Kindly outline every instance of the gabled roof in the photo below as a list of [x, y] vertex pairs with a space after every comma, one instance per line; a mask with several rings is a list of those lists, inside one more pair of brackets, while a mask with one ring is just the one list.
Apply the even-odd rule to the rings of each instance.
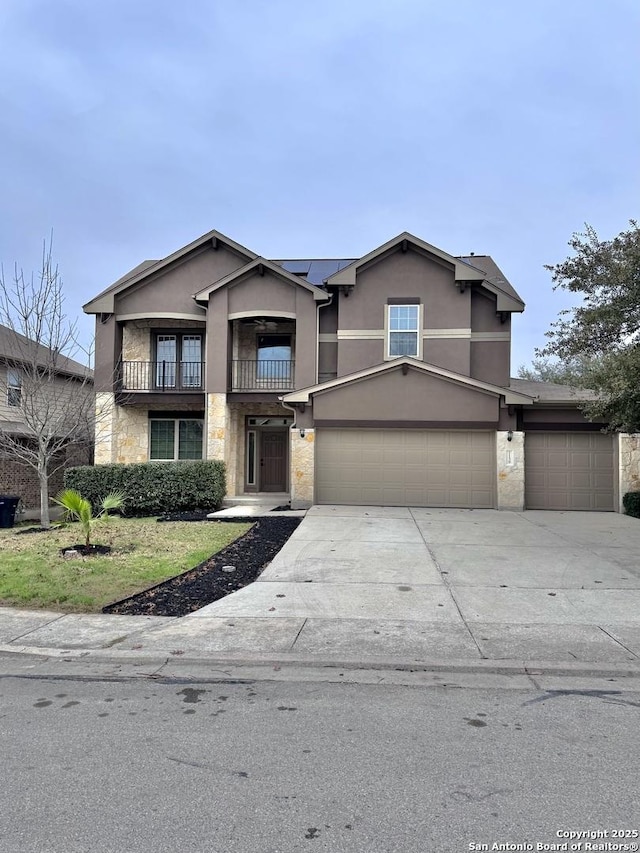
[[400, 357], [384, 363], [322, 383], [289, 393], [278, 398], [285, 403], [308, 403], [310, 396], [355, 382], [367, 379], [381, 373], [396, 369], [405, 365], [411, 368], [439, 378], [457, 383], [478, 391], [504, 397], [507, 404], [533, 404], [533, 397], [514, 389], [498, 386], [447, 370], [443, 368], [407, 357]]
[[148, 276], [156, 273], [193, 251], [210, 242], [215, 243], [219, 242], [238, 254], [252, 260], [257, 257], [255, 253], [214, 229], [173, 253], [160, 260], [143, 262], [83, 306], [84, 313], [114, 313], [114, 298], [117, 294], [138, 283]]
[[467, 256], [460, 256], [461, 260], [485, 272], [486, 276], [484, 286], [494, 288], [510, 296], [524, 305], [521, 298], [492, 258], [490, 255], [473, 255]]
[[484, 286], [497, 296], [497, 311], [524, 311], [524, 304], [516, 292], [502, 275], [497, 267], [491, 262], [503, 280], [503, 284], [499, 285], [492, 280], [492, 274], [470, 262], [475, 256], [471, 259], [453, 256], [417, 237], [405, 231], [327, 278], [327, 285], [355, 285], [357, 271], [363, 266], [375, 260], [385, 253], [400, 246], [405, 242], [454, 266], [454, 274], [456, 282], [476, 282]]
[[54, 356], [48, 348], [3, 325], [0, 325], [0, 363], [5, 362], [16, 366], [23, 362], [33, 363], [34, 355], [36, 356], [38, 365], [43, 367], [54, 368], [56, 372], [61, 374], [84, 379], [91, 378], [94, 374], [89, 367], [59, 353]]
[[278, 277], [297, 287], [301, 287], [312, 293], [314, 300], [319, 301], [327, 301], [330, 297], [328, 293], [315, 286], [300, 276], [286, 270], [275, 262], [261, 257], [257, 257], [245, 265], [209, 285], [196, 293], [193, 298], [199, 302], [207, 302], [211, 293], [225, 287], [255, 270], [261, 271], [268, 270]]

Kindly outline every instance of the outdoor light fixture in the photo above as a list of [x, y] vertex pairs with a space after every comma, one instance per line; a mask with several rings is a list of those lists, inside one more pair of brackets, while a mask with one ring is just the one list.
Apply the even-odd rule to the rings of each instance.
[[305, 430], [306, 429], [302, 428], [299, 430], [300, 438], [304, 438], [305, 436]]
[[511, 430], [509, 430], [507, 434], [507, 441], [511, 442], [513, 438], [513, 431]]

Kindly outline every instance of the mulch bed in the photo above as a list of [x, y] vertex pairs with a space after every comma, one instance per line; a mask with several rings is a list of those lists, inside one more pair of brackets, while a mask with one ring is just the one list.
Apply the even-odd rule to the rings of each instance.
[[[238, 590], [255, 580], [287, 541], [301, 521], [300, 518], [274, 517], [258, 519], [247, 533], [213, 556], [194, 568], [138, 594], [104, 607], [102, 613], [128, 615], [183, 616]], [[199, 521], [210, 524], [223, 519], [203, 522], [203, 513], [196, 519], [196, 513], [185, 513], [175, 516], [166, 516], [157, 521]], [[222, 571], [223, 565], [236, 567], [233, 572]], [[242, 518], [224, 518], [225, 521], [247, 521]]]
[[112, 550], [110, 546], [106, 546], [97, 544], [93, 545], [77, 544], [76, 545], [68, 546], [61, 549], [60, 552], [63, 556], [70, 552], [77, 552], [78, 555], [83, 557], [98, 556], [103, 556], [109, 554]]

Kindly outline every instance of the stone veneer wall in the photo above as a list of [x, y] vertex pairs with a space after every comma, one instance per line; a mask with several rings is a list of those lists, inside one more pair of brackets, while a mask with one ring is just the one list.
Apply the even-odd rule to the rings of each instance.
[[245, 475], [245, 417], [250, 416], [259, 416], [290, 417], [291, 413], [278, 403], [227, 403], [227, 395], [223, 393], [209, 393], [207, 397], [207, 441], [206, 458], [224, 460], [226, 469], [227, 496], [243, 495]]
[[95, 407], [95, 445], [94, 458], [95, 464], [108, 464], [114, 461], [114, 440], [116, 417], [115, 395], [111, 392], [96, 392]]
[[309, 507], [314, 503], [315, 451], [315, 429], [305, 429], [305, 435], [301, 438], [299, 428], [293, 427], [290, 431], [290, 483], [291, 505], [292, 509], [301, 509]]
[[98, 392], [96, 395], [95, 464], [124, 463], [144, 462], [148, 461], [149, 445], [149, 427], [147, 410], [116, 405], [114, 394], [110, 392]]
[[618, 441], [618, 511], [625, 512], [622, 503], [625, 492], [640, 490], [640, 435], [620, 433], [617, 437]]
[[122, 335], [122, 357], [123, 361], [151, 361], [151, 341], [150, 330], [147, 325], [142, 322], [136, 321], [129, 321], [123, 326]]
[[525, 490], [524, 455], [525, 450], [524, 441], [524, 432], [512, 431], [512, 441], [508, 441], [508, 431], [497, 431], [496, 437], [497, 487], [497, 503], [498, 509], [505, 510], [520, 511], [524, 510]]

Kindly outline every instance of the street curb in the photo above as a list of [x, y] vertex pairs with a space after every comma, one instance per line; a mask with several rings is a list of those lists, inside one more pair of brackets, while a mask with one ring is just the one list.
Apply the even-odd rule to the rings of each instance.
[[423, 659], [410, 661], [385, 658], [331, 658], [309, 655], [256, 653], [250, 656], [241, 652], [178, 655], [167, 651], [120, 651], [96, 649], [59, 649], [30, 646], [5, 646], [0, 646], [0, 659], [22, 657], [64, 661], [116, 665], [140, 665], [160, 667], [169, 664], [173, 667], [186, 668], [190, 666], [262, 666], [283, 667], [296, 666], [331, 669], [386, 671], [390, 670], [408, 673], [458, 673], [482, 675], [510, 675], [597, 678], [640, 678], [640, 665], [524, 660]]

